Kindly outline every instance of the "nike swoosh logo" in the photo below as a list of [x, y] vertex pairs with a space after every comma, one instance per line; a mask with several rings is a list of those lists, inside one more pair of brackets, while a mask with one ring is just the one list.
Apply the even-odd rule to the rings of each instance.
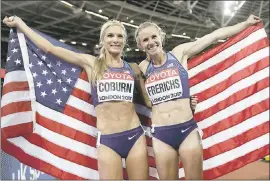
[[132, 136], [133, 137], [128, 137], [128, 140], [130, 140], [134, 138], [138, 133]]
[[187, 130], [191, 128], [191, 126], [183, 130], [181, 130], [181, 133], [183, 133], [187, 131]]

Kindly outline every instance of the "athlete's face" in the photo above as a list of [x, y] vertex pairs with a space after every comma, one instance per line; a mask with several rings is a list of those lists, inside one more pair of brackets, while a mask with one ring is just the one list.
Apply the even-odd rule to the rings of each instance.
[[109, 27], [108, 27], [105, 32], [104, 39], [104, 45], [107, 50], [112, 54], [120, 54], [122, 52], [124, 45], [124, 40], [123, 31], [121, 27], [117, 25], [113, 25]]
[[156, 27], [152, 26], [150, 26], [145, 28], [144, 28], [140, 31], [138, 35], [140, 48], [142, 48], [145, 52], [151, 56], [151, 55], [155, 55], [162, 52], [162, 40], [159, 32]]

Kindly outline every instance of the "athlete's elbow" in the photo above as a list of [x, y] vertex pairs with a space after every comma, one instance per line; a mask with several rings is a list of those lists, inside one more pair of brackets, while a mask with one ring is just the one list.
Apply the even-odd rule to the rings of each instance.
[[53, 54], [54, 52], [55, 51], [56, 51], [54, 46], [52, 45], [48, 45], [50, 46], [47, 46], [40, 49], [47, 54], [50, 53], [48, 54]]

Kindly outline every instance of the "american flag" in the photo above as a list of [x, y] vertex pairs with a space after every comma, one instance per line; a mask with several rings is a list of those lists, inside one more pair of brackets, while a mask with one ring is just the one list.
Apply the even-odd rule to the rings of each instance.
[[[202, 142], [204, 150], [204, 159], [203, 163], [204, 175], [204, 179], [214, 179], [218, 177], [242, 167], [247, 164], [260, 159], [269, 154], [269, 40], [261, 23], [250, 27], [239, 33], [225, 42], [215, 47], [201, 55], [190, 60], [189, 65], [189, 71], [191, 95], [197, 95], [199, 100], [198, 104], [195, 111], [195, 119], [204, 133]], [[182, 177], [184, 172], [181, 168], [179, 172]]]
[[[97, 155], [95, 147], [96, 141], [96, 125], [95, 112], [93, 107], [90, 103], [90, 85], [87, 81], [87, 76], [80, 68], [71, 64], [65, 62], [50, 54], [46, 54], [39, 49], [28, 39], [20, 32], [12, 32], [10, 36], [7, 61], [6, 73], [3, 88], [3, 96], [1, 102], [1, 106], [2, 150], [15, 157], [23, 163], [60, 179], [98, 179], [97, 162]], [[39, 33], [56, 46], [60, 46], [75, 51], [72, 47], [66, 45], [44, 34]]]
[[[1, 106], [2, 149], [22, 162], [30, 166], [60, 179], [98, 179], [96, 145], [96, 123], [94, 108], [91, 104], [91, 96], [90, 87], [85, 72], [78, 67], [67, 63], [49, 54], [45, 54], [39, 49], [21, 33], [14, 33], [10, 35], [7, 63], [7, 72], [5, 76]], [[189, 61], [189, 69], [191, 94], [198, 96], [199, 102], [196, 108], [195, 117], [204, 133], [203, 139], [204, 155], [204, 179], [214, 179], [254, 161], [258, 160], [269, 153], [269, 44], [267, 36], [261, 24], [248, 28], [232, 38], [199, 56]], [[158, 175], [156, 170], [150, 135], [151, 111], [142, 105], [136, 103], [136, 110], [148, 134], [147, 138], [150, 172], [149, 179], [157, 179]], [[41, 35], [56, 45], [77, 51], [43, 34]], [[184, 178], [184, 172], [180, 162], [179, 169], [179, 177]], [[127, 180], [125, 166], [123, 162], [124, 176]]]

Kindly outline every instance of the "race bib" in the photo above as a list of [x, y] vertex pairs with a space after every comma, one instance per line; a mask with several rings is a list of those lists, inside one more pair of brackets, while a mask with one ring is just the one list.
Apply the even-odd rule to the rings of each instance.
[[99, 102], [114, 101], [123, 101], [132, 102], [133, 100], [134, 80], [134, 78], [128, 73], [111, 72], [107, 72], [103, 75], [103, 79], [98, 81], [97, 84], [97, 90], [98, 98]]
[[150, 98], [152, 102], [152, 104], [156, 104], [170, 100], [181, 97], [183, 92], [182, 90], [182, 86], [181, 81], [179, 74], [178, 69], [174, 68], [163, 70], [161, 71], [153, 74], [148, 77], [145, 84], [148, 95]]

